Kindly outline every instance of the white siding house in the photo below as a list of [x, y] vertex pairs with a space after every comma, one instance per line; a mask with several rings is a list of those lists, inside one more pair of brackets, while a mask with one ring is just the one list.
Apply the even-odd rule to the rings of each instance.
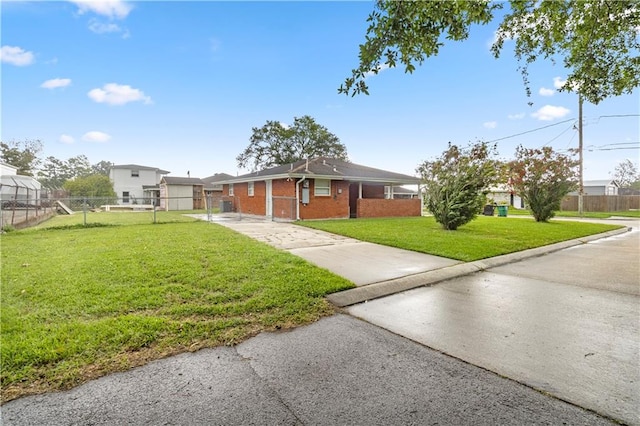
[[154, 200], [159, 198], [159, 184], [163, 176], [171, 172], [161, 169], [133, 164], [126, 165], [116, 165], [112, 166], [109, 172], [109, 177], [113, 184], [113, 187], [119, 199], [118, 204], [155, 204]]
[[[618, 191], [619, 185], [615, 180], [588, 180], [583, 182], [584, 195], [618, 195]], [[578, 195], [578, 191], [573, 191], [568, 195]]]

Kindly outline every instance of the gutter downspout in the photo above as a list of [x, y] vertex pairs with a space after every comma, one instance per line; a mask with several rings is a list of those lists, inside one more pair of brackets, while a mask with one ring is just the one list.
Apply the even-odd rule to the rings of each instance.
[[299, 184], [306, 180], [306, 175], [296, 182], [296, 220], [300, 220], [300, 210], [299, 205], [300, 207], [300, 201]]

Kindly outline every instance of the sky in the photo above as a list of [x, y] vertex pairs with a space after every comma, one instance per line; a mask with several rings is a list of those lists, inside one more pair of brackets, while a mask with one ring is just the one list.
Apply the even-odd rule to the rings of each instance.
[[[44, 147], [41, 157], [53, 156], [62, 160], [85, 154], [92, 164], [108, 160], [116, 164], [136, 164], [169, 170], [172, 176], [206, 177], [220, 172], [236, 175], [249, 172], [237, 167], [236, 157], [248, 146], [252, 131], [270, 120], [288, 124], [307, 114], [338, 137], [354, 163], [415, 176], [418, 165], [441, 154], [450, 142], [461, 146], [478, 140], [497, 141], [500, 158], [512, 159], [518, 144], [532, 149], [548, 145], [560, 151], [578, 147], [578, 96], [556, 91], [568, 74], [560, 63], [538, 62], [530, 67], [531, 97], [527, 97], [510, 41], [498, 60], [489, 51], [498, 23], [473, 27], [468, 41], [445, 44], [437, 57], [428, 58], [412, 75], [399, 68], [386, 69], [367, 79], [370, 95], [345, 96], [336, 90], [358, 65], [358, 47], [365, 39], [368, 15], [375, 5], [371, 2], [322, 2], [106, 1], [34, 2], [1, 1], [1, 136], [3, 142], [39, 139]], [[597, 105], [583, 104], [584, 180], [610, 179], [616, 165], [628, 158], [638, 165], [640, 140], [640, 90], [606, 100]]]

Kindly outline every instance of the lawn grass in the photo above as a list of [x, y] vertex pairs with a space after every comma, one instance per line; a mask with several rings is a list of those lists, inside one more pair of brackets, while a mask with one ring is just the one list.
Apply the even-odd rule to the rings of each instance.
[[[298, 326], [334, 312], [323, 295], [353, 287], [352, 283], [286, 252], [278, 250], [218, 225], [167, 214], [164, 224], [133, 224], [122, 226], [79, 227], [69, 219], [51, 221], [47, 229], [15, 231], [1, 236], [1, 269], [0, 353], [2, 364], [0, 379], [2, 401], [33, 393], [69, 388], [85, 381], [111, 372], [124, 370], [172, 354], [220, 345], [233, 345], [261, 331]], [[142, 213], [98, 213], [100, 223], [119, 216], [118, 222], [136, 223]]]
[[[149, 211], [127, 212], [128, 211], [100, 212], [87, 211], [86, 216], [86, 225], [90, 226], [154, 224], [154, 211]], [[85, 224], [85, 216], [83, 212], [77, 212], [71, 215], [58, 215], [30, 229], [41, 229], [67, 227], [77, 227]], [[197, 219], [183, 215], [190, 213], [195, 213], [206, 214], [206, 210], [198, 210], [196, 211], [156, 211], [155, 218], [155, 224], [185, 222], [195, 222]]]
[[443, 230], [433, 217], [359, 219], [297, 222], [301, 225], [334, 233], [369, 242], [465, 261], [472, 261], [515, 252], [616, 229], [620, 226], [584, 222], [554, 221], [547, 223], [537, 223], [533, 219], [478, 216], [475, 220], [453, 231]]

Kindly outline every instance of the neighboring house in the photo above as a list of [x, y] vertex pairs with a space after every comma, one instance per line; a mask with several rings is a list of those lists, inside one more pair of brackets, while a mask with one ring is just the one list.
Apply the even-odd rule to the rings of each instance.
[[420, 216], [422, 212], [422, 200], [418, 198], [399, 199], [395, 197], [393, 189], [402, 185], [416, 185], [417, 190], [421, 180], [411, 176], [355, 164], [332, 158], [320, 157], [271, 168], [222, 181], [224, 198], [230, 202], [232, 210], [243, 213], [265, 216], [272, 219], [297, 220], [340, 218]]
[[204, 183], [200, 178], [180, 177], [174, 177], [166, 176], [161, 179], [159, 186], [160, 188], [160, 208], [168, 211], [185, 210], [205, 209], [204, 198]]
[[109, 177], [113, 184], [114, 190], [119, 199], [118, 204], [151, 204], [156, 205], [160, 195], [160, 191], [159, 184], [163, 176], [171, 172], [162, 169], [132, 164], [125, 165], [113, 165], [109, 171]]
[[27, 206], [39, 205], [41, 197], [41, 184], [34, 178], [30, 176], [18, 175], [17, 172], [18, 168], [8, 164], [0, 162], [0, 197], [3, 207], [11, 205], [14, 206]]
[[223, 181], [228, 180], [233, 178], [233, 176], [225, 173], [217, 173], [213, 175], [201, 179], [204, 184], [204, 189], [205, 199], [211, 208], [216, 208], [220, 206], [223, 199], [222, 195], [223, 191], [223, 185], [219, 182]]
[[509, 188], [509, 186], [505, 184], [501, 185], [496, 185], [495, 187], [491, 187], [487, 196], [488, 201], [500, 205], [507, 205], [515, 207], [520, 209], [525, 208], [525, 204], [523, 199]]
[[[619, 185], [615, 180], [591, 180], [583, 182], [583, 195], [618, 195], [618, 191]], [[579, 195], [577, 190], [569, 193], [568, 195]]]

